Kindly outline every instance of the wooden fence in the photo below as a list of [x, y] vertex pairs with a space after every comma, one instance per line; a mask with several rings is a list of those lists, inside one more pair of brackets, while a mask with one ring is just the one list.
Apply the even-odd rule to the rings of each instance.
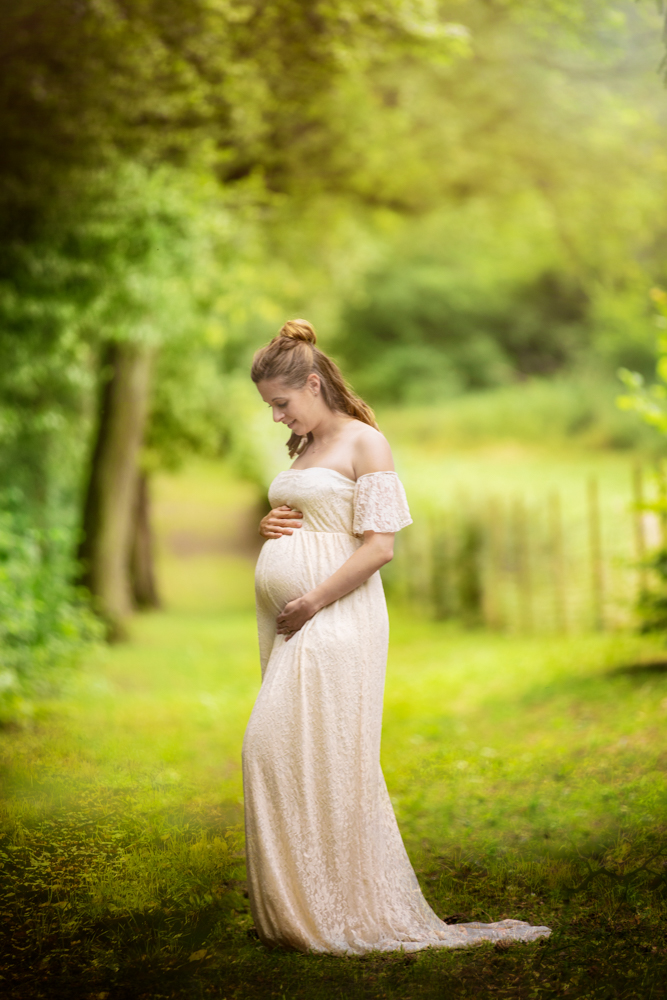
[[597, 477], [582, 481], [578, 496], [554, 490], [540, 498], [455, 493], [444, 507], [415, 516], [416, 523], [396, 536], [396, 556], [385, 576], [386, 587], [393, 598], [421, 605], [435, 620], [457, 619], [466, 624], [516, 632], [559, 632], [624, 628], [635, 625], [637, 597], [653, 585], [646, 561], [652, 550], [667, 544], [667, 478], [662, 467], [648, 471], [638, 465], [629, 470], [626, 496], [615, 495], [607, 504]]

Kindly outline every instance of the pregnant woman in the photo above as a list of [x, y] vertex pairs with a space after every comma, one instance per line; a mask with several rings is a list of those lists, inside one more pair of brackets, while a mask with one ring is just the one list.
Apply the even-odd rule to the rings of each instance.
[[243, 753], [247, 866], [250, 905], [258, 935], [265, 944], [339, 955], [395, 950], [414, 951], [431, 946], [452, 948], [501, 939], [532, 941], [551, 932], [517, 920], [447, 925], [427, 905], [404, 848], [380, 766], [381, 717], [388, 638], [388, 619], [379, 569], [392, 558], [393, 534], [411, 522], [404, 490], [393, 468], [392, 454], [368, 406], [348, 389], [336, 364], [315, 346], [315, 330], [305, 320], [293, 320], [254, 358], [251, 376], [274, 418], [292, 431], [287, 446], [293, 465], [275, 478], [268, 493], [272, 509], [259, 528], [266, 540], [257, 563], [256, 586], [262, 685], [245, 734]]

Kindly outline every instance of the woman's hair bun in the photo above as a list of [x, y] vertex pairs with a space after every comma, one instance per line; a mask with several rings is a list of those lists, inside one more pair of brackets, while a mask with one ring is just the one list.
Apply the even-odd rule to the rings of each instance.
[[280, 330], [278, 336], [297, 341], [301, 341], [312, 344], [316, 344], [316, 334], [312, 325], [307, 321], [303, 319], [294, 319], [286, 322]]

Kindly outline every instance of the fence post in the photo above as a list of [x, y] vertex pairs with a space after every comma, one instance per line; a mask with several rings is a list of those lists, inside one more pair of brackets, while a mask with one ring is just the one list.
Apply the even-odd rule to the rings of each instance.
[[[442, 522], [447, 517], [443, 511], [439, 511], [431, 520], [431, 595], [435, 620], [445, 620], [452, 617], [454, 613], [452, 594], [450, 538], [446, 529]], [[451, 525], [451, 514], [448, 519]]]
[[665, 468], [662, 460], [656, 461], [656, 477], [658, 490], [659, 512], [659, 518], [661, 529], [661, 548], [667, 548], [667, 485], [665, 475]]
[[533, 631], [533, 615], [528, 530], [525, 506], [521, 498], [517, 498], [514, 505], [515, 552], [517, 573], [517, 582], [519, 602], [519, 622], [524, 631], [529, 632]]
[[493, 628], [502, 628], [504, 624], [502, 593], [502, 535], [503, 513], [502, 506], [496, 497], [490, 497], [487, 503], [487, 564], [486, 585], [484, 589], [484, 611], [487, 624]]
[[598, 482], [596, 477], [590, 477], [588, 484], [588, 502], [589, 546], [591, 565], [591, 578], [594, 627], [599, 630], [604, 630], [604, 604], [602, 552], [600, 514]]
[[552, 575], [554, 606], [554, 619], [556, 630], [565, 633], [567, 629], [567, 621], [565, 591], [564, 556], [561, 503], [559, 491], [553, 491], [550, 496], [549, 505], [550, 520]]

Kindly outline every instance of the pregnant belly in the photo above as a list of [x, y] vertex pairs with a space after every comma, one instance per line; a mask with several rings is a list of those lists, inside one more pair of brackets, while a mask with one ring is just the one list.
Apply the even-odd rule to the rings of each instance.
[[267, 540], [262, 548], [257, 564], [255, 578], [257, 601], [274, 613], [279, 613], [288, 602], [303, 595], [328, 578], [348, 559], [361, 543], [351, 535], [332, 533], [296, 530], [293, 535]]

